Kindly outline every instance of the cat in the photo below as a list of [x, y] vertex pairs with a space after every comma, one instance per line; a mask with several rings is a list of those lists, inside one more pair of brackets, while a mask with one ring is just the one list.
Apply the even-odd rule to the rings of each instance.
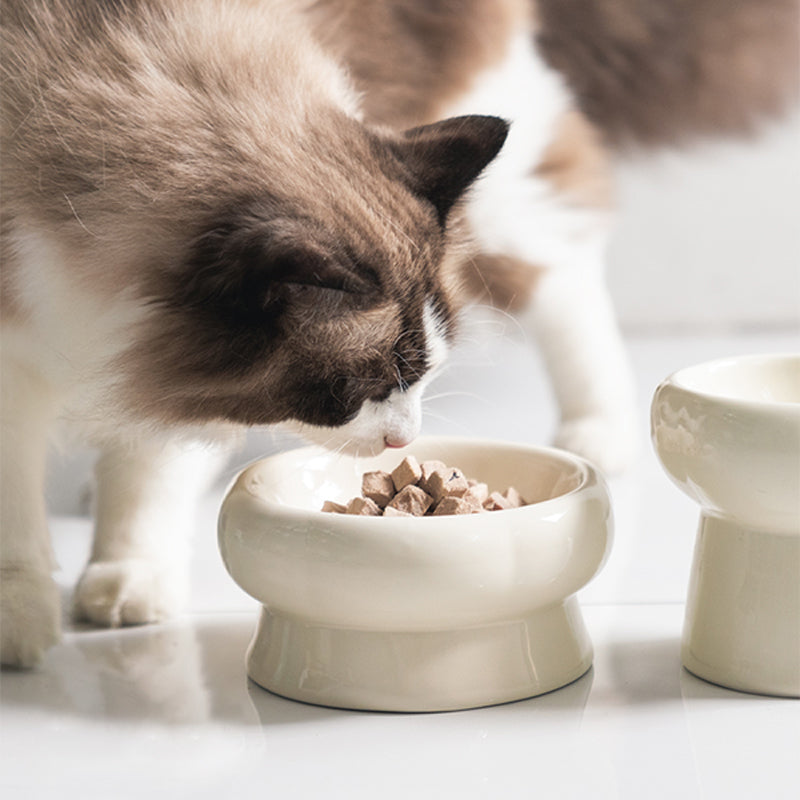
[[419, 430], [421, 393], [451, 340], [456, 298], [454, 206], [506, 140], [507, 124], [497, 117], [465, 116], [399, 133], [364, 124], [347, 76], [315, 43], [285, 1], [150, 0], [122, 3], [24, 0], [4, 3], [2, 389], [2, 663], [22, 667], [36, 663], [58, 636], [59, 612], [42, 497], [47, 431], [58, 417], [77, 423], [102, 452], [98, 464], [97, 528], [91, 559], [76, 591], [76, 613], [101, 625], [155, 621], [171, 614], [185, 591], [185, 551], [191, 507], [219, 457], [215, 447], [195, 441], [203, 437], [224, 439], [226, 427], [294, 421], [312, 439], [365, 452], [407, 444]]
[[[689, 34], [664, 26], [675, 6], [642, 21], [626, 0], [590, 3], [553, 0], [176, 0], [7, 0], [3, 7], [2, 252], [2, 477], [0, 593], [2, 663], [30, 667], [58, 637], [59, 614], [42, 493], [48, 429], [64, 419], [100, 448], [94, 546], [74, 599], [77, 614], [102, 626], [156, 621], [176, 612], [186, 589], [186, 551], [192, 508], [238, 427], [290, 422], [304, 435], [328, 446], [371, 452], [413, 440], [420, 426], [420, 396], [452, 342], [459, 309], [476, 298], [517, 313], [539, 340], [562, 416], [555, 443], [585, 455], [610, 472], [627, 466], [637, 445], [633, 380], [602, 273], [611, 217], [611, 148], [627, 139], [655, 142], [684, 130], [652, 100], [677, 72], [668, 68], [637, 83], [636, 70]], [[775, 112], [786, 92], [754, 79], [741, 108]], [[765, 52], [786, 25], [785, 14], [754, 38], [742, 36], [737, 52]], [[692, 67], [719, 30], [705, 0], [706, 38], [693, 29]], [[683, 116], [697, 130], [723, 128], [699, 101]], [[750, 115], [729, 118], [729, 127], [746, 126]], [[680, 85], [669, 96], [675, 105], [688, 92]]]

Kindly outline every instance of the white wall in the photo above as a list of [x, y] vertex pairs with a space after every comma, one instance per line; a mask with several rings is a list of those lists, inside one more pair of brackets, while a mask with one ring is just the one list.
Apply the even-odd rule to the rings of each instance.
[[800, 322], [800, 113], [753, 142], [710, 142], [686, 152], [663, 152], [621, 162], [618, 170], [620, 207], [617, 231], [610, 252], [609, 280], [622, 323], [627, 330], [649, 332], [716, 328], [789, 327]]

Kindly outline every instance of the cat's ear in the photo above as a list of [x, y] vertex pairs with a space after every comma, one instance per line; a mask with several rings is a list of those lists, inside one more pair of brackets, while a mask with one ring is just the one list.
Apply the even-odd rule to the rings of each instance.
[[509, 129], [508, 122], [496, 117], [472, 115], [447, 119], [436, 123], [411, 129], [405, 132], [400, 140], [392, 143], [391, 147], [410, 172], [412, 190], [429, 200], [437, 210], [440, 221], [443, 225], [453, 205], [499, 152], [505, 142]]

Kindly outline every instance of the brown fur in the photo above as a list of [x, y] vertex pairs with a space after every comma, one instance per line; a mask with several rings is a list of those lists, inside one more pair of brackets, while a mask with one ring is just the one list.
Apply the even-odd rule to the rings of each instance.
[[535, 289], [541, 269], [527, 262], [505, 255], [478, 254], [465, 262], [463, 269], [466, 288], [479, 302], [489, 303], [502, 310], [513, 313], [526, 308]]
[[753, 133], [764, 119], [775, 117], [798, 102], [800, 7], [797, 0], [619, 0], [538, 0], [539, 45], [551, 64], [564, 73], [583, 110], [614, 145], [656, 145], [684, 143], [693, 137]]
[[55, 243], [70, 280], [111, 303], [128, 298], [150, 309], [117, 362], [122, 403], [129, 414], [170, 423], [224, 419], [253, 425], [291, 418], [319, 425], [338, 425], [353, 417], [365, 399], [383, 399], [393, 387], [413, 384], [427, 369], [422, 331], [424, 306], [432, 302], [446, 324], [454, 315], [452, 289], [447, 272], [451, 207], [503, 144], [507, 125], [494, 118], [469, 117], [400, 134], [381, 132], [358, 123], [343, 76], [277, 2], [255, 5], [235, 0], [143, 0], [121, 3], [20, 0], [4, 4], [3, 189], [4, 225], [11, 234], [4, 296], [7, 307], [21, 307], [14, 246], [35, 230]]
[[611, 205], [613, 193], [611, 170], [608, 151], [602, 143], [599, 133], [580, 111], [573, 109], [564, 114], [555, 132], [551, 143], [535, 170], [538, 177], [550, 182], [555, 190], [577, 204], [582, 206], [606, 208]]
[[308, 4], [309, 16], [321, 43], [349, 66], [357, 88], [364, 93], [364, 111], [368, 119], [397, 128], [429, 122], [440, 117], [447, 104], [466, 90], [474, 76], [502, 58], [510, 33], [529, 24], [530, 0], [360, 0], [316, 0]]
[[576, 95], [577, 104], [613, 146], [681, 144], [696, 136], [753, 133], [765, 119], [775, 118], [797, 103], [800, 86], [800, 4], [795, 0], [555, 0], [305, 0], [320, 41], [348, 65], [359, 90], [364, 92], [364, 110], [370, 119], [401, 128], [434, 119], [446, 103], [467, 88], [474, 75], [501, 59], [509, 32], [528, 25], [548, 61], [564, 75]]

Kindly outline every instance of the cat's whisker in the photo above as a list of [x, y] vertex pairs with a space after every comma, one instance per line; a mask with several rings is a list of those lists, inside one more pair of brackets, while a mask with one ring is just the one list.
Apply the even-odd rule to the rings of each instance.
[[82, 229], [88, 234], [94, 238], [98, 239], [102, 238], [99, 235], [89, 229], [83, 222], [69, 197], [66, 193], [62, 193], [74, 217]]
[[[412, 366], [410, 361], [400, 354], [396, 354], [396, 358], [408, 367], [409, 367], [412, 373], [416, 377], [420, 377], [418, 371]], [[399, 374], [399, 369], [396, 365], [396, 369]]]
[[[471, 314], [469, 327], [493, 330], [494, 336], [502, 336], [507, 335], [508, 328], [507, 323], [511, 323], [511, 326], [526, 342], [529, 338], [529, 334], [518, 315], [487, 303], [475, 303], [469, 308], [475, 312], [482, 312]], [[459, 336], [459, 341], [465, 340]]]
[[[347, 438], [346, 440], [339, 444], [340, 445], [331, 451], [333, 458], [338, 458], [342, 456], [347, 449], [352, 443], [352, 438]], [[331, 439], [335, 438], [333, 435]]]
[[16, 127], [12, 130], [11, 137], [13, 139], [24, 126], [27, 121], [32, 114], [39, 108], [40, 100], [37, 99], [31, 106], [29, 110], [23, 117]]
[[423, 404], [445, 398], [456, 397], [460, 397], [472, 399], [488, 404], [490, 402], [487, 399], [473, 392], [461, 391], [452, 390], [454, 391], [443, 392], [432, 395], [423, 396], [422, 400]]
[[398, 224], [387, 215], [383, 214], [379, 209], [373, 207], [372, 212], [384, 221], [412, 246], [418, 253], [421, 249], [418, 243], [413, 240], [407, 233], [400, 228]]
[[465, 434], [469, 432], [469, 428], [466, 424], [459, 422], [453, 418], [445, 415], [437, 414], [435, 412], [431, 412], [427, 410], [423, 410], [423, 418], [435, 420], [449, 424], [447, 425], [452, 425], [460, 432]]
[[486, 295], [491, 296], [491, 293], [489, 285], [484, 276], [483, 272], [477, 268], [475, 259], [476, 258], [472, 257], [468, 259], [470, 265], [473, 269], [473, 273], [477, 275], [479, 278]]

